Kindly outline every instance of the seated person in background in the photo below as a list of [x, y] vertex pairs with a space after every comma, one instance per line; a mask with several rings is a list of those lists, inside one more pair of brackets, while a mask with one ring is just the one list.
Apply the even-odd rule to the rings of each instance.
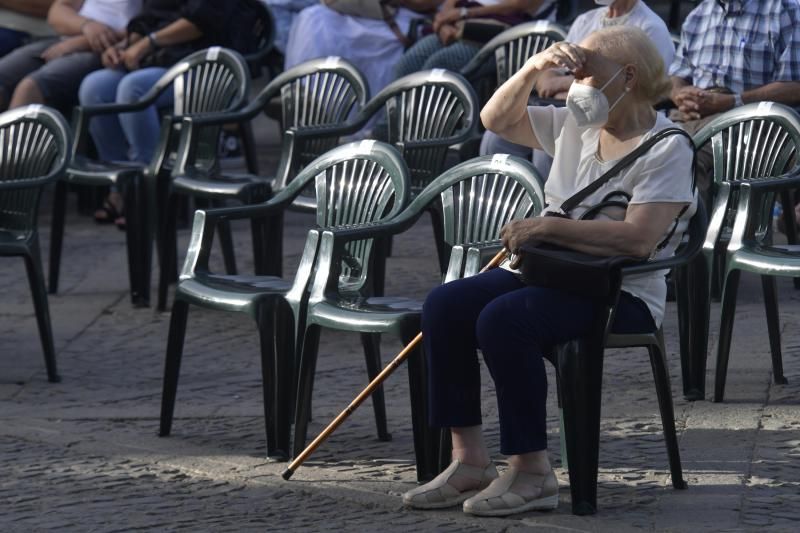
[[[580, 42], [599, 29], [616, 26], [629, 26], [641, 28], [653, 42], [666, 65], [670, 65], [674, 57], [675, 47], [667, 27], [663, 20], [645, 4], [644, 0], [594, 0], [600, 7], [586, 12], [577, 17], [571, 26], [565, 40], [572, 43]], [[541, 74], [537, 79], [535, 88], [538, 97], [565, 100], [570, 86], [574, 80], [573, 76], [562, 69], [552, 69]], [[507, 153], [526, 158], [532, 157], [531, 147], [516, 145], [504, 140], [488, 130], [483, 137], [480, 150], [480, 155], [500, 153]], [[533, 155], [534, 164], [543, 176], [547, 176], [552, 159], [540, 150], [534, 150]]]
[[366, 78], [373, 96], [394, 79], [392, 69], [402, 56], [405, 45], [400, 37], [408, 35], [412, 19], [422, 18], [421, 14], [436, 9], [442, 0], [398, 0], [392, 4], [399, 7], [394, 18], [394, 28], [384, 20], [342, 14], [323, 4], [315, 5], [303, 10], [296, 18], [290, 30], [285, 57], [285, 70], [309, 60], [329, 56], [339, 56], [354, 64]]
[[296, 17], [304, 9], [320, 2], [317, 0], [259, 0], [269, 8], [274, 20], [274, 29], [275, 31], [274, 46], [281, 54], [285, 55], [287, 44], [289, 37], [289, 31]]
[[481, 44], [458, 38], [459, 33], [458, 24], [471, 19], [492, 19], [511, 25], [517, 24], [535, 19], [555, 19], [556, 0], [446, 0], [433, 21], [433, 34], [422, 38], [407, 50], [395, 68], [395, 79], [422, 70], [441, 68], [457, 72], [468, 63], [480, 49]]
[[[143, 10], [127, 24], [128, 37], [105, 50], [102, 56], [102, 64], [105, 68], [89, 74], [80, 86], [79, 97], [81, 105], [135, 102], [152, 87], [168, 68], [190, 53], [217, 44], [226, 45], [226, 33], [234, 29], [227, 28], [225, 22], [229, 9], [235, 9], [235, 4], [229, 0], [145, 0]], [[89, 129], [100, 159], [106, 161], [129, 161], [149, 163], [153, 157], [158, 144], [160, 127], [159, 111], [173, 104], [173, 91], [165, 90], [154, 105], [140, 112], [92, 117]], [[113, 222], [120, 226], [124, 225], [122, 196], [114, 190], [106, 200], [102, 208], [95, 213], [95, 220]]]
[[[434, 480], [403, 495], [404, 504], [418, 508], [441, 508], [463, 504], [463, 511], [477, 515], [507, 515], [524, 511], [553, 509], [558, 506], [558, 484], [547, 455], [547, 379], [543, 357], [554, 345], [587, 335], [602, 308], [593, 298], [576, 293], [525, 285], [513, 270], [516, 265], [507, 263], [500, 268], [442, 285], [430, 292], [423, 307], [422, 326], [430, 395], [429, 424], [451, 429], [453, 463]], [[645, 139], [674, 124], [652, 107], [669, 93], [670, 85], [659, 52], [642, 29], [620, 26], [597, 31], [577, 45], [562, 41], [529, 59], [524, 67], [499, 88], [480, 114], [487, 128], [516, 143], [543, 149], [555, 158], [544, 192], [551, 210], [596, 179]], [[631, 198], [628, 208], [603, 219], [580, 220], [541, 216], [511, 222], [500, 231], [504, 246], [514, 254], [527, 241], [543, 241], [598, 255], [626, 255], [662, 258], [672, 256], [696, 208], [692, 188], [692, 148], [687, 138], [676, 135], [663, 140], [587, 198], [572, 214], [576, 218], [611, 191], [625, 191]], [[619, 333], [653, 332], [661, 324], [665, 310], [666, 286], [663, 271], [624, 279], [613, 330]], [[500, 427], [500, 448], [510, 465], [499, 477], [482, 436], [480, 369], [476, 351], [480, 350], [496, 387]], [[527, 106], [529, 95], [540, 74], [552, 68], [565, 68], [576, 74], [564, 107]]]
[[[693, 134], [719, 114], [746, 103], [770, 101], [796, 106], [800, 103], [800, 6], [796, 0], [705, 0], [687, 16], [682, 26], [681, 41], [669, 71], [672, 82], [671, 99], [677, 107], [669, 116]], [[713, 174], [713, 160], [710, 145], [697, 153], [697, 184], [701, 192], [708, 191]]]
[[0, 0], [0, 57], [25, 44], [32, 38], [49, 36], [53, 35], [52, 29], [46, 23], [47, 13], [54, 0]]
[[48, 22], [61, 36], [36, 41], [17, 49], [0, 59], [0, 110], [35, 103], [42, 103], [66, 110], [75, 103], [80, 83], [87, 74], [101, 67], [100, 55], [105, 48], [119, 42], [124, 36], [124, 28], [131, 16], [140, 10], [141, 0], [56, 0], [48, 12]]

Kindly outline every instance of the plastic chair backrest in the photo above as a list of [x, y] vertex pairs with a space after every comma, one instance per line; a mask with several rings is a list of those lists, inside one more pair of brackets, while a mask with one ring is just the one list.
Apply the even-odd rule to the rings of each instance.
[[[254, 20], [251, 29], [251, 34], [247, 40], [255, 42], [255, 51], [245, 53], [244, 58], [247, 63], [250, 73], [251, 79], [255, 79], [261, 76], [264, 62], [268, 54], [272, 50], [275, 36], [275, 24], [274, 17], [270, 10], [268, 5], [260, 0], [252, 0], [243, 4], [243, 7], [249, 11]], [[239, 9], [243, 9], [241, 1]]]
[[[172, 86], [174, 100], [173, 109], [173, 116], [178, 117], [236, 110], [242, 106], [248, 97], [250, 82], [249, 70], [242, 56], [236, 51], [219, 47], [212, 47], [190, 54], [166, 71], [156, 83], [140, 100], [153, 98]], [[213, 166], [216, 162], [219, 133], [219, 128], [204, 128], [197, 138], [197, 145], [195, 153], [195, 165], [200, 168]], [[160, 158], [151, 164], [151, 170], [157, 171], [166, 156], [174, 151], [178, 138], [169, 131], [161, 131], [162, 139], [166, 147], [159, 152]]]
[[[370, 96], [366, 80], [355, 66], [340, 57], [328, 57], [308, 61], [280, 74], [265, 89], [262, 94], [272, 87], [279, 87], [281, 102], [283, 126], [285, 130], [302, 130], [302, 128], [344, 124], [353, 111], [362, 109]], [[278, 181], [276, 188], [284, 188], [297, 172], [315, 159], [338, 145], [338, 139], [324, 136], [299, 138], [290, 134], [284, 136], [282, 158], [277, 175]]]
[[477, 89], [481, 98], [480, 102], [485, 102], [497, 86], [501, 85], [517, 72], [529, 58], [550, 46], [554, 43], [565, 39], [567, 34], [563, 27], [545, 20], [540, 20], [517, 25], [501, 33], [484, 45], [467, 65], [461, 69], [462, 75], [471, 80], [478, 74], [483, 72], [484, 65], [493, 58], [496, 66], [496, 84], [490, 84], [477, 80]]
[[[410, 195], [407, 167], [397, 150], [389, 145], [376, 141], [367, 140], [350, 143], [331, 150], [304, 168], [288, 186], [274, 197], [273, 202], [290, 202], [313, 181], [316, 194], [316, 225], [322, 230], [369, 223], [393, 217], [407, 205]], [[348, 256], [340, 275], [340, 285], [350, 290], [360, 290], [365, 283], [372, 249], [372, 239], [351, 242], [347, 246]]]
[[[542, 178], [530, 162], [515, 156], [499, 154], [478, 157], [459, 164], [446, 171], [416, 196], [407, 209], [397, 217], [396, 221], [401, 224], [410, 224], [438, 200], [441, 205], [444, 244], [452, 250], [487, 249], [500, 246], [500, 229], [511, 220], [538, 215], [545, 206]], [[446, 278], [459, 277], [454, 271], [463, 272], [464, 264], [454, 265], [452, 256]]]
[[710, 141], [714, 160], [714, 180], [716, 184], [727, 181], [733, 182], [759, 177], [777, 177], [800, 167], [800, 161], [796, 157], [800, 143], [800, 116], [792, 109], [779, 103], [764, 102], [749, 104], [725, 113], [716, 118], [700, 130], [693, 138], [698, 150]]
[[382, 107], [385, 111], [388, 127], [388, 140], [400, 150], [408, 166], [413, 190], [421, 190], [441, 173], [450, 144], [445, 140], [462, 137], [465, 141], [467, 136], [478, 125], [478, 102], [472, 87], [460, 74], [440, 69], [434, 69], [410, 74], [392, 82], [367, 103], [360, 116], [373, 117]]
[[39, 105], [30, 105], [0, 114], [0, 229], [29, 235], [35, 231], [38, 207], [43, 187], [62, 176], [68, 163], [71, 143], [71, 132], [64, 118], [55, 110]]
[[[800, 161], [797, 156], [800, 145], [800, 117], [797, 112], [785, 105], [769, 102], [760, 102], [746, 105], [720, 115], [696, 133], [693, 139], [698, 150], [710, 142], [713, 156], [714, 191], [717, 195], [712, 213], [713, 234], [718, 235], [722, 227], [731, 228], [738, 203], [738, 187], [730, 187], [737, 182], [754, 178], [777, 177], [800, 169]], [[768, 224], [768, 217], [761, 221], [759, 234], [765, 237]], [[772, 201], [771, 195], [764, 201]]]

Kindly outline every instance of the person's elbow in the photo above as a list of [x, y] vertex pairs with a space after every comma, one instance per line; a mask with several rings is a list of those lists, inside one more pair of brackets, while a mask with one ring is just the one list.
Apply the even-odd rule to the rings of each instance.
[[480, 112], [480, 118], [483, 125], [487, 130], [501, 136], [505, 133], [512, 129], [516, 121], [509, 120], [501, 114], [496, 112], [487, 106]]

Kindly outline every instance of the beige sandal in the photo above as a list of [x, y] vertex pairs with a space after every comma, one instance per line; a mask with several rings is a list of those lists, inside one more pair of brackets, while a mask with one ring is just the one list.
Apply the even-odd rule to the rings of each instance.
[[[419, 509], [439, 509], [458, 505], [485, 488], [499, 476], [493, 462], [484, 468], [477, 467], [461, 463], [459, 460], [454, 460], [444, 471], [431, 481], [426, 484], [406, 492], [403, 496], [403, 502], [407, 506]], [[472, 490], [460, 491], [449, 482], [457, 476], [479, 481], [478, 487]]]
[[[557, 478], [552, 470], [547, 474], [530, 474], [511, 467], [478, 494], [466, 500], [463, 505], [464, 513], [481, 516], [504, 516], [532, 510], [552, 510], [558, 507], [559, 499]], [[529, 500], [511, 490], [517, 479], [539, 487], [540, 491], [536, 498]]]

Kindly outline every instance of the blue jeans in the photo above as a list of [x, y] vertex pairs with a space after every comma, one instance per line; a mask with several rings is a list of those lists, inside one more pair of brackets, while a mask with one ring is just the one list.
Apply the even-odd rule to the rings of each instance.
[[[159, 110], [173, 104], [173, 90], [167, 89], [159, 96], [154, 105], [140, 112], [97, 116], [91, 119], [89, 130], [97, 149], [100, 159], [106, 161], [131, 161], [150, 163], [158, 144], [160, 128]], [[150, 67], [128, 73], [122, 70], [102, 69], [89, 74], [82, 83], [79, 92], [80, 105], [91, 105], [111, 103], [132, 103], [138, 101], [157, 81], [167, 69], [156, 67]]]
[[446, 46], [442, 44], [437, 35], [433, 34], [422, 38], [407, 50], [395, 67], [395, 79], [419, 71], [440, 68], [457, 72], [466, 65], [479, 50], [480, 46], [469, 42], [457, 41]]
[[[432, 427], [465, 427], [481, 425], [481, 399], [480, 370], [476, 350], [480, 349], [495, 385], [499, 413], [501, 452], [507, 456], [546, 449], [546, 407], [547, 381], [543, 357], [554, 345], [581, 337], [588, 333], [601, 307], [591, 299], [562, 291], [524, 285], [514, 273], [498, 268], [482, 274], [441, 285], [430, 293], [424, 304], [422, 321], [423, 339], [429, 373], [428, 382], [430, 403], [429, 422]], [[621, 293], [613, 329], [614, 333], [638, 333], [655, 331], [656, 327], [646, 303], [627, 293]]]

